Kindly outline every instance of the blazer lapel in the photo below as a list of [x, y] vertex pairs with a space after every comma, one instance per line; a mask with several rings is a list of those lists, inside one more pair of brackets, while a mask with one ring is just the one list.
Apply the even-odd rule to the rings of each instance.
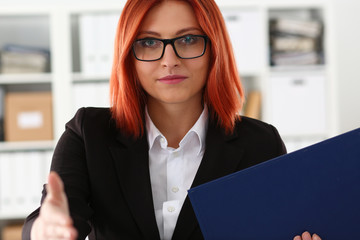
[[119, 183], [123, 193], [128, 203], [130, 209], [145, 239], [160, 239], [157, 225], [154, 210], [151, 186], [148, 159], [148, 144], [146, 139], [146, 135], [136, 140], [123, 136], [119, 133], [118, 138], [119, 142], [114, 143], [114, 145], [110, 147], [114, 160], [118, 176]]
[[[237, 138], [237, 134], [229, 135], [225, 135], [222, 130], [213, 123], [210, 122], [209, 125], [206, 138], [206, 149], [201, 163], [192, 185], [194, 187], [229, 174], [235, 172], [238, 168], [243, 152], [242, 146], [239, 146], [238, 142], [233, 140]], [[198, 223], [188, 196], [186, 198], [179, 216], [172, 240], [188, 239], [198, 225]]]

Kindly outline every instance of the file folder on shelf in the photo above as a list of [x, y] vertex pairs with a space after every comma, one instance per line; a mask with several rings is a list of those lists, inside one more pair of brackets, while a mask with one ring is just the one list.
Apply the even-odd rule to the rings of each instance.
[[337, 240], [346, 239], [353, 240], [360, 239], [360, 128], [277, 158], [190, 189], [188, 194], [205, 239], [249, 240], [253, 239], [260, 240], [264, 239], [277, 240], [292, 240], [294, 236], [305, 231], [316, 233], [326, 240]]

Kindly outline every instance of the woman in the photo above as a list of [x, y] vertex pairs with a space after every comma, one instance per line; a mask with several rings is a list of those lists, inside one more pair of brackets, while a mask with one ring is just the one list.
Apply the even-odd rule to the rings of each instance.
[[[229, 40], [220, 11], [212, 0], [173, 1], [129, 0], [123, 10], [117, 30], [114, 61], [110, 85], [112, 104], [111, 109], [82, 108], [69, 123], [55, 150], [47, 188], [43, 195], [42, 207], [27, 217], [22, 238], [41, 239], [83, 239], [89, 234], [89, 239], [203, 239], [199, 226], [186, 193], [189, 188], [270, 159], [285, 153], [285, 148], [275, 128], [262, 122], [238, 116], [242, 104], [243, 94]], [[305, 233], [295, 239], [320, 239]]]

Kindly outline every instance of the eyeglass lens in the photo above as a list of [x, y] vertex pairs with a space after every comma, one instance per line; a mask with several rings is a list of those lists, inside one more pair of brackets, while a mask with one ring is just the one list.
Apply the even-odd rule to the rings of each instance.
[[[188, 35], [183, 37], [174, 39], [174, 43], [175, 51], [180, 58], [193, 58], [201, 56], [205, 50], [205, 36], [200, 36]], [[164, 50], [164, 41], [159, 39], [151, 38], [146, 38], [135, 41], [134, 48], [134, 52], [136, 57], [140, 60], [150, 61], [153, 60], [157, 60], [161, 58], [163, 54]]]

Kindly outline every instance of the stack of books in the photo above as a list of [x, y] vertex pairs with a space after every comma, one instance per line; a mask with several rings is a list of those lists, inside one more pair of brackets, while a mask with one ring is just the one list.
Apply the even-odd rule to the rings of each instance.
[[14, 45], [10, 44], [3, 47], [0, 52], [0, 73], [4, 74], [13, 73], [41, 73], [50, 71], [50, 51], [46, 49], [32, 47], [19, 45]]
[[304, 20], [284, 18], [275, 18], [270, 20], [270, 62], [272, 66], [297, 65], [318, 65], [324, 63], [323, 52], [323, 46], [322, 42], [323, 36], [323, 23], [319, 20]]

